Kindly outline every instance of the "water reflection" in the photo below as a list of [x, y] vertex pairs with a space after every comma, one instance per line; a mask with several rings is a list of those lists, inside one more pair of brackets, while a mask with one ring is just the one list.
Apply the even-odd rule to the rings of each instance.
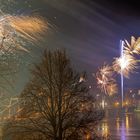
[[130, 123], [130, 117], [132, 116], [126, 115], [125, 117], [125, 121], [126, 129], [127, 133], [129, 133]]
[[109, 133], [109, 127], [107, 122], [105, 123], [103, 123], [101, 129], [102, 127], [102, 136], [107, 137], [108, 137]]
[[98, 128], [99, 135], [100, 135], [105, 138], [107, 139], [110, 134], [109, 125], [108, 124], [108, 120], [106, 119], [104, 119], [100, 126]]
[[98, 131], [102, 136], [107, 137], [110, 135], [110, 139], [113, 140], [140, 140], [140, 113], [138, 114], [133, 113], [129, 114], [130, 113], [116, 116], [111, 117], [113, 116], [107, 116], [102, 122], [99, 126], [98, 129]]
[[121, 140], [126, 140], [125, 137], [126, 135], [125, 130], [125, 126], [124, 121], [122, 121], [121, 130]]
[[120, 128], [120, 118], [118, 116], [116, 119], [116, 127], [118, 131]]

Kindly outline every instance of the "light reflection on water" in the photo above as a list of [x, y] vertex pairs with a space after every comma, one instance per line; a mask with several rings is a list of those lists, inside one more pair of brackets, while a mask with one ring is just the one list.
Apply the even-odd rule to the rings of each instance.
[[126, 114], [122, 114], [116, 115], [113, 116], [108, 114], [107, 116], [102, 122], [99, 126], [98, 128], [98, 132], [103, 136], [107, 138], [109, 135], [111, 140], [140, 140], [140, 113], [130, 113]]

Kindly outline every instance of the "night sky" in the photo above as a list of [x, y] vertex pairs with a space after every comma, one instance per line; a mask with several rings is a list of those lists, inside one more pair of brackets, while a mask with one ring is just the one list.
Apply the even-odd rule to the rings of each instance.
[[[120, 49], [119, 45], [120, 39], [125, 39], [129, 40], [132, 35], [136, 37], [140, 37], [140, 6], [138, 6], [138, 2], [133, 0], [129, 2], [116, 0], [29, 0], [25, 1], [21, 0], [10, 1], [6, 0], [4, 2], [0, 0], [1, 9], [6, 13], [15, 14], [20, 14], [31, 15], [37, 13], [45, 18], [48, 22], [50, 24], [47, 32], [39, 46], [32, 48], [30, 55], [25, 54], [24, 58], [24, 62], [30, 63], [39, 61], [41, 54], [45, 48], [53, 49], [58, 48], [65, 48], [67, 52], [71, 59], [75, 69], [82, 71], [86, 70], [90, 78], [89, 78], [92, 83], [92, 73], [96, 72], [98, 68], [104, 64], [104, 63], [111, 64], [114, 58], [115, 57], [119, 57], [120, 53]], [[24, 86], [29, 78], [29, 70], [30, 64], [22, 67], [20, 72], [17, 77], [17, 80], [15, 84], [15, 89], [14, 94], [18, 94], [22, 91]], [[140, 88], [140, 74], [138, 69], [136, 74], [131, 74], [130, 79], [125, 79], [125, 88]]]

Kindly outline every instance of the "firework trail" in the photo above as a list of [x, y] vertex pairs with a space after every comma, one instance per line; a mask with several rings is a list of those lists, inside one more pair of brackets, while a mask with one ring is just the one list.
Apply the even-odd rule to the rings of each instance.
[[41, 36], [39, 35], [45, 31], [46, 28], [47, 30], [47, 26], [45, 22], [41, 17], [37, 17], [23, 16], [14, 16], [13, 18], [13, 16], [10, 18], [10, 22], [11, 26], [12, 27], [25, 38], [28, 39], [28, 38], [32, 40], [36, 40], [40, 39]]
[[27, 42], [31, 43], [35, 43], [41, 39], [46, 31], [48, 27], [48, 26], [47, 22], [40, 17], [23, 16], [19, 16], [5, 15], [4, 14], [0, 16], [0, 49], [1, 53], [8, 52], [12, 52], [15, 50], [22, 50], [28, 52], [28, 49], [25, 47]]

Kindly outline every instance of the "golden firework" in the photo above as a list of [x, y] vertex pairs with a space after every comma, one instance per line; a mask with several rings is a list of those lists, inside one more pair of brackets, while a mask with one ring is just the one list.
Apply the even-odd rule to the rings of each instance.
[[132, 55], [128, 54], [124, 54], [122, 57], [116, 58], [115, 57], [115, 61], [113, 63], [114, 72], [115, 70], [116, 72], [121, 74], [121, 73], [126, 77], [128, 78], [131, 71], [131, 74], [137, 67], [137, 60]]
[[11, 27], [12, 27], [24, 37], [27, 39], [28, 38], [32, 39], [33, 40], [39, 39], [41, 37], [40, 34], [44, 32], [45, 32], [45, 31], [47, 28], [48, 27], [45, 21], [40, 17], [23, 16], [22, 16], [13, 16], [9, 19], [10, 23]]
[[98, 72], [97, 71], [96, 76], [98, 87], [102, 90], [100, 91], [105, 92], [105, 94], [111, 95], [115, 93], [116, 93], [117, 89], [117, 87], [115, 79], [113, 77], [113, 71], [112, 67], [108, 65], [104, 65], [104, 66], [100, 68]]
[[133, 36], [131, 36], [131, 42], [129, 43], [126, 39], [124, 42], [124, 54], [132, 54], [130, 55], [135, 54], [140, 54], [140, 37], [137, 38], [137, 39]]
[[29, 50], [25, 48], [26, 44], [25, 42], [30, 42], [34, 43], [40, 40], [43, 36], [42, 36], [46, 31], [48, 27], [48, 26], [47, 22], [40, 17], [24, 16], [18, 16], [6, 15], [4, 14], [0, 16], [0, 38], [1, 42], [0, 43], [0, 49], [1, 53], [7, 52], [8, 51], [10, 52], [15, 50], [15, 49], [27, 51]]

